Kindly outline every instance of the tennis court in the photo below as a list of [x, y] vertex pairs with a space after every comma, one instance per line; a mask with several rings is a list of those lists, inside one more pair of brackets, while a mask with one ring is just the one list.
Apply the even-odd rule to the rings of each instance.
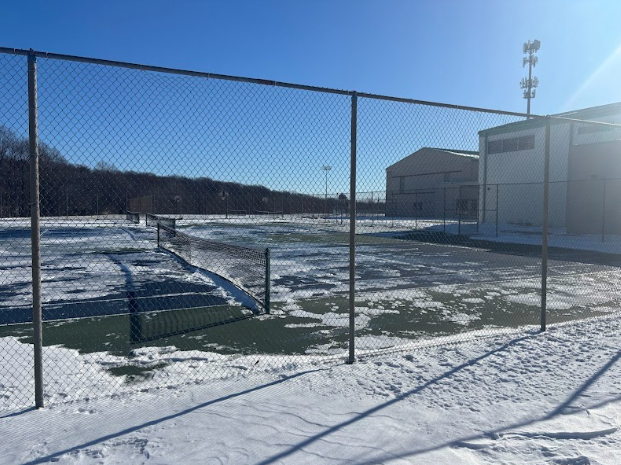
[[[299, 217], [263, 218], [237, 218], [231, 222], [217, 217], [178, 219], [176, 227], [181, 234], [218, 244], [224, 243], [260, 250], [269, 248], [271, 256], [270, 284], [271, 313], [259, 310], [250, 294], [212, 270], [224, 261], [202, 257], [206, 270], [157, 245], [157, 228], [138, 225], [124, 219], [49, 220], [42, 225], [43, 291], [46, 345], [59, 345], [85, 352], [108, 352], [124, 356], [141, 346], [175, 347], [180, 350], [197, 350], [233, 354], [339, 354], [347, 348], [348, 239], [346, 223]], [[357, 347], [361, 349], [382, 349], [402, 346], [415, 341], [470, 332], [538, 324], [539, 312], [540, 260], [536, 250], [525, 247], [485, 247], [477, 244], [435, 243], [419, 235], [406, 240], [397, 238], [408, 234], [407, 229], [379, 227], [357, 237], [357, 287], [356, 310]], [[618, 262], [614, 257], [551, 251], [548, 290], [549, 321], [555, 322], [604, 314], [620, 304]], [[4, 258], [4, 275], [13, 279], [0, 285], [0, 324], [0, 336], [16, 336], [28, 343], [30, 314], [30, 254], [25, 223], [13, 222], [0, 233], [0, 250]], [[256, 274], [251, 264], [237, 260], [229, 268], [239, 279]]]

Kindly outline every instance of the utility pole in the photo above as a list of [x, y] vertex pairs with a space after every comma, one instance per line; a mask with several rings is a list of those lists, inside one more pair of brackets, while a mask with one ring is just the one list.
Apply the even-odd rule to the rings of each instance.
[[535, 98], [536, 94], [536, 87], [538, 87], [539, 81], [537, 77], [532, 77], [532, 68], [538, 63], [538, 58], [535, 54], [540, 48], [541, 43], [538, 39], [533, 41], [529, 41], [523, 44], [523, 53], [528, 55], [527, 57], [523, 57], [523, 68], [528, 64], [529, 70], [528, 78], [521, 78], [520, 86], [523, 90], [523, 95], [526, 100], [527, 98], [527, 114], [530, 118], [531, 99]]
[[328, 196], [328, 172], [333, 168], [329, 165], [325, 165], [321, 168], [325, 171], [325, 204], [326, 212], [329, 216], [330, 213], [329, 211]]

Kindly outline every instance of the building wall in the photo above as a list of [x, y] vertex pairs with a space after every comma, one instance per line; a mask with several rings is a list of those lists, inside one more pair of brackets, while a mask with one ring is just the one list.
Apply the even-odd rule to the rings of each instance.
[[[545, 138], [545, 127], [537, 127], [503, 134], [496, 134], [480, 137], [480, 155], [479, 178], [481, 186], [481, 217], [487, 223], [496, 221], [497, 214], [499, 223], [532, 226], [541, 226], [543, 213], [543, 193]], [[551, 125], [550, 162], [550, 203], [549, 220], [551, 226], [565, 226], [566, 194], [566, 184], [568, 168], [569, 136], [569, 123]], [[532, 135], [535, 139], [534, 148], [525, 150], [487, 154], [486, 150], [490, 141], [494, 141]]]
[[[603, 178], [621, 178], [621, 146], [614, 142], [621, 140], [621, 129], [601, 130], [603, 126], [596, 126], [564, 121], [552, 121], [550, 129], [550, 169], [549, 224], [553, 227], [569, 227], [570, 232], [592, 232], [595, 223], [600, 230], [605, 221], [601, 212], [605, 209], [612, 210], [617, 203], [608, 202], [603, 204]], [[480, 135], [480, 148], [479, 180], [481, 187], [480, 216], [485, 223], [495, 222], [498, 214], [498, 223], [506, 224], [541, 226], [543, 213], [543, 186], [545, 143], [545, 126], [497, 134]], [[534, 134], [535, 147], [531, 149], [487, 154], [490, 141], [497, 141]], [[611, 115], [597, 120], [617, 123], [621, 122], [621, 115]], [[609, 195], [620, 183], [609, 181]], [[616, 211], [608, 215], [611, 220], [619, 216]], [[610, 222], [609, 230], [615, 229]], [[621, 233], [621, 219], [618, 228]]]
[[476, 157], [456, 155], [444, 151], [424, 148], [396, 163], [387, 169], [386, 177], [387, 193], [387, 212], [389, 216], [433, 218], [442, 218], [445, 214], [450, 217], [455, 214], [458, 208], [462, 214], [476, 217], [478, 208], [478, 188], [459, 187], [465, 184], [476, 184], [478, 176], [478, 161]]

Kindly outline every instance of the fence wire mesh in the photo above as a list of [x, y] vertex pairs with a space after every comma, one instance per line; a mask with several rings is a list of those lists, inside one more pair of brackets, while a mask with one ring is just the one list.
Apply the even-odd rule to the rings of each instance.
[[[41, 56], [37, 58], [45, 400], [53, 402], [190, 383], [347, 358], [353, 333], [356, 357], [388, 350], [411, 349], [422, 343], [461, 341], [502, 331], [540, 327], [544, 296], [548, 324], [608, 314], [619, 307], [617, 270], [621, 230], [621, 167], [616, 158], [621, 151], [620, 126], [559, 118], [546, 118], [330, 91], [157, 71]], [[0, 53], [2, 94], [0, 129], [0, 354], [4, 366], [0, 380], [0, 409], [32, 404], [33, 341], [26, 55]], [[350, 232], [355, 227], [355, 300], [350, 302]], [[352, 124], [357, 134], [355, 199], [351, 199]], [[621, 108], [610, 108], [602, 122], [620, 122]], [[546, 130], [549, 123], [549, 179], [546, 183]], [[357, 118], [352, 119], [352, 100], [357, 100]], [[543, 229], [546, 201], [549, 231]]]

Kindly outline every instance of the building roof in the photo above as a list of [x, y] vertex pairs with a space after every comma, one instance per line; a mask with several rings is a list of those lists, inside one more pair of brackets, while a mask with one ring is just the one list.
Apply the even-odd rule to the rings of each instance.
[[439, 148], [431, 147], [423, 147], [418, 150], [410, 154], [386, 168], [387, 170], [408, 158], [415, 155], [424, 150], [431, 150], [441, 152], [452, 155], [457, 156], [470, 158], [477, 159], [479, 158], [479, 151], [472, 151], [456, 149]]
[[[561, 113], [550, 115], [555, 116], [582, 120], [595, 121], [599, 118], [621, 113], [621, 102], [592, 107]], [[535, 128], [544, 127], [549, 119], [533, 117], [535, 118], [518, 121], [478, 131], [480, 135], [484, 135], [499, 134]], [[561, 119], [552, 119], [548, 121], [552, 124], [560, 124], [566, 122]]]

